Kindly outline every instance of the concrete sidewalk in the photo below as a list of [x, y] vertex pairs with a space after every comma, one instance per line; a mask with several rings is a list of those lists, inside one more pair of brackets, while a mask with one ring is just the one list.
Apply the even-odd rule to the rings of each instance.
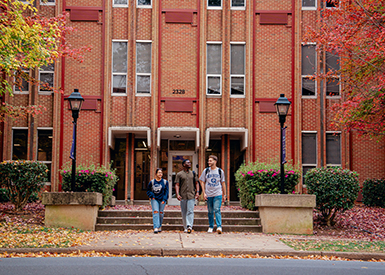
[[[341, 252], [296, 251], [292, 248], [284, 244], [280, 239], [282, 236], [259, 233], [248, 233], [226, 232], [221, 234], [202, 232], [195, 232], [188, 234], [177, 231], [168, 231], [155, 234], [151, 231], [128, 231], [115, 231], [111, 232], [103, 231], [95, 233], [88, 244], [70, 248], [23, 248], [9, 249], [1, 248], [0, 253], [6, 252], [25, 253], [47, 252], [56, 253], [69, 253], [77, 251], [84, 251], [107, 252], [111, 254], [139, 255], [164, 256], [199, 255], [236, 255], [247, 254], [263, 256], [293, 256], [304, 257], [314, 255], [340, 257], [353, 260], [363, 260], [380, 259], [385, 260], [385, 253], [363, 253]], [[294, 236], [285, 235], [284, 239], [297, 238], [301, 236]]]

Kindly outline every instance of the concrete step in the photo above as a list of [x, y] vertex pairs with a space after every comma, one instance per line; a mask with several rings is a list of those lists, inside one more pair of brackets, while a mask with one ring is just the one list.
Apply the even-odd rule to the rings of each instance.
[[[96, 231], [103, 231], [126, 230], [153, 230], [153, 224], [105, 224], [107, 225], [100, 224], [96, 224]], [[261, 225], [223, 225], [223, 232], [262, 232], [262, 228]], [[177, 225], [163, 224], [162, 229], [164, 231], [178, 230], [183, 231], [183, 225]], [[194, 231], [208, 231], [208, 225], [194, 225]]]

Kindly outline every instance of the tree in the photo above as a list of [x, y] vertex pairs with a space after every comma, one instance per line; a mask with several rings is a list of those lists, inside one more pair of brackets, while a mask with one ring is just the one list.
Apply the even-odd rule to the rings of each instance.
[[[17, 1], [4, 0], [0, 0], [0, 96], [7, 94], [13, 96], [13, 87], [20, 89], [24, 80], [36, 85], [42, 85], [52, 90], [57, 90], [45, 83], [42, 83], [24, 71], [38, 68], [51, 64], [61, 57], [71, 57], [82, 62], [84, 52], [89, 49], [85, 47], [78, 49], [73, 49], [66, 39], [67, 35], [75, 30], [71, 27], [67, 26], [68, 13], [64, 13], [55, 17], [47, 18], [40, 16], [32, 1], [25, 3]], [[21, 117], [29, 114], [34, 115], [41, 113], [44, 107], [42, 106], [13, 106], [4, 102], [0, 108], [0, 121], [7, 117]]]
[[336, 3], [337, 8], [321, 9], [321, 18], [317, 28], [309, 28], [304, 38], [305, 42], [316, 42], [318, 50], [334, 53], [340, 55], [340, 70], [325, 72], [316, 76], [318, 78], [325, 78], [341, 74], [342, 97], [340, 102], [333, 105], [332, 109], [334, 116], [332, 125], [348, 130], [354, 130], [363, 135], [380, 138], [385, 135], [385, 6], [383, 0], [342, 0], [336, 1], [328, 0], [328, 2]]

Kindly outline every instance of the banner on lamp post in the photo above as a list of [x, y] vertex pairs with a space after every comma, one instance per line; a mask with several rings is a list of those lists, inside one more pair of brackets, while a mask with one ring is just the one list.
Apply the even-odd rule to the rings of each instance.
[[73, 136], [71, 149], [70, 154], [70, 158], [74, 160], [75, 158], [74, 153], [74, 149], [75, 143], [74, 145], [75, 141], [75, 133], [76, 135], [75, 130], [76, 125], [74, 123], [73, 130]]
[[282, 156], [282, 164], [285, 164], [286, 162], [286, 129], [287, 127], [286, 126], [282, 128], [282, 151], [283, 149]]

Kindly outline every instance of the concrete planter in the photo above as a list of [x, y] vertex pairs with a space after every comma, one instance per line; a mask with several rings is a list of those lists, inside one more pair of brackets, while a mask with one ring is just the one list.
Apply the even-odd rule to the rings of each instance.
[[313, 234], [313, 209], [316, 205], [316, 195], [282, 194], [261, 194], [256, 196], [255, 203], [259, 210], [262, 226], [262, 231], [265, 233], [276, 233], [299, 234]]
[[84, 230], [95, 230], [95, 226], [99, 208], [102, 204], [102, 194], [94, 192], [47, 192], [42, 194], [42, 204], [45, 205], [45, 225], [49, 227], [72, 227]]

